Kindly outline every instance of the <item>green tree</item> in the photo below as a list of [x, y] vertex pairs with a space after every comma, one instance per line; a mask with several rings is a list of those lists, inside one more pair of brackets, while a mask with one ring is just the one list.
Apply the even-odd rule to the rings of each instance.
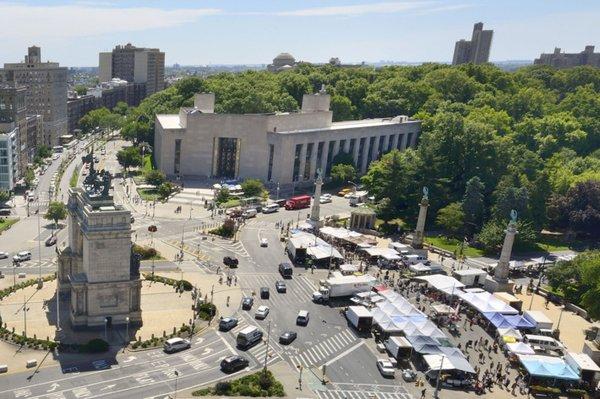
[[87, 87], [83, 85], [76, 85], [74, 88], [74, 89], [78, 96], [82, 96], [87, 94]]
[[152, 140], [154, 132], [152, 126], [149, 122], [143, 121], [129, 121], [124, 124], [121, 130], [121, 136], [126, 140], [130, 141], [136, 145], [142, 142], [149, 142]]
[[159, 186], [166, 181], [166, 177], [164, 173], [162, 171], [156, 170], [150, 170], [150, 171], [145, 172], [144, 177], [147, 183], [157, 187]]
[[43, 145], [38, 146], [36, 153], [36, 157], [38, 157], [42, 159], [49, 158], [51, 155], [52, 157], [52, 151], [50, 147], [46, 145], [42, 144]]
[[157, 192], [159, 196], [163, 199], [167, 199], [175, 190], [175, 186], [171, 183], [169, 182], [165, 182], [159, 185], [157, 191]]
[[[476, 237], [477, 242], [481, 245], [486, 252], [491, 253], [498, 253], [502, 246], [505, 236], [505, 231], [507, 223], [506, 220], [497, 219], [493, 219], [484, 224], [483, 228]], [[517, 229], [519, 233], [517, 234], [514, 245], [515, 249], [525, 249], [530, 248], [534, 245], [537, 236], [530, 222], [519, 220], [517, 222]]]
[[331, 103], [330, 107], [333, 113], [333, 121], [342, 121], [356, 119], [355, 115], [356, 109], [348, 98], [344, 96], [338, 95], [334, 95], [331, 99]]
[[436, 223], [445, 229], [449, 233], [453, 236], [459, 236], [463, 229], [465, 215], [459, 202], [454, 202], [439, 210], [436, 219]]
[[48, 206], [47, 211], [44, 216], [45, 219], [54, 221], [55, 225], [57, 224], [59, 220], [64, 220], [67, 216], [67, 209], [65, 204], [59, 201], [51, 201]]
[[492, 210], [493, 216], [497, 218], [505, 218], [509, 216], [512, 209], [515, 209], [521, 217], [527, 216], [529, 212], [528, 211], [529, 191], [524, 187], [516, 187], [507, 184], [498, 187], [494, 192], [495, 201]]
[[25, 171], [24, 176], [24, 180], [25, 184], [28, 188], [31, 187], [32, 184], [34, 179], [35, 179], [35, 175], [34, 170], [30, 167], [28, 167]]
[[353, 155], [349, 153], [340, 150], [333, 158], [332, 162], [332, 166], [338, 165], [339, 164], [354, 165]]
[[129, 107], [127, 103], [123, 101], [119, 101], [115, 106], [112, 111], [117, 114], [122, 115], [120, 116], [125, 116], [127, 115], [129, 111]]
[[0, 190], [0, 203], [4, 204], [5, 203], [10, 200], [11, 196], [11, 195], [10, 191], [6, 190]]
[[558, 194], [551, 197], [548, 208], [548, 212], [553, 225], [560, 228], [567, 228], [573, 231], [582, 232], [588, 234], [593, 238], [600, 239], [600, 180], [589, 180], [591, 181], [579, 182], [569, 189], [564, 195]]
[[134, 147], [126, 147], [118, 151], [117, 155], [117, 159], [120, 165], [126, 170], [127, 170], [131, 167], [141, 166], [142, 162], [142, 158], [138, 148]]
[[220, 191], [219, 189], [215, 198], [216, 203], [221, 204], [227, 202], [231, 197], [229, 190], [226, 188], [221, 188]]
[[242, 182], [241, 186], [245, 196], [248, 197], [260, 197], [265, 190], [265, 188], [261, 180], [257, 179], [246, 179]]
[[377, 216], [384, 221], [385, 224], [396, 217], [396, 213], [391, 201], [390, 198], [385, 197], [380, 200], [377, 204], [376, 208]]
[[465, 192], [462, 202], [462, 210], [464, 213], [464, 220], [467, 229], [471, 234], [480, 229], [483, 219], [485, 209], [484, 194], [485, 187], [477, 175], [467, 181]]
[[333, 181], [340, 183], [344, 183], [348, 181], [353, 181], [356, 177], [356, 171], [355, 167], [351, 164], [341, 164], [341, 163], [332, 166], [331, 170], [330, 175]]

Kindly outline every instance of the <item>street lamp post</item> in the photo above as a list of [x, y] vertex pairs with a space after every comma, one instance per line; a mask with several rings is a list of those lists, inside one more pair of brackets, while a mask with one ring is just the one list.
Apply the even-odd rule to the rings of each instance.
[[267, 338], [266, 345], [267, 345], [265, 353], [264, 366], [264, 371], [266, 374], [267, 368], [267, 364], [269, 348], [270, 335], [271, 329], [271, 322], [269, 319], [268, 325]]
[[25, 294], [24, 297], [24, 303], [23, 307], [24, 321], [24, 336], [27, 337], [27, 322], [26, 318], [27, 314], [27, 302]]
[[174, 398], [176, 398], [177, 397], [178, 383], [179, 372], [175, 369], [174, 371], [175, 379], [175, 387]]
[[434, 398], [438, 398], [440, 396], [438, 396], [440, 388], [440, 384], [441, 374], [443, 368], [444, 360], [444, 356], [442, 356], [440, 366], [438, 373], [436, 382], [436, 386], [434, 394]]
[[104, 321], [105, 333], [105, 339], [108, 343], [107, 330], [108, 318], [105, 317]]
[[126, 346], [128, 345], [130, 341], [129, 334], [129, 326], [130, 318], [128, 317], [126, 317], [126, 340], [125, 342]]
[[40, 197], [38, 196], [37, 220], [38, 234], [38, 265], [39, 273], [37, 289], [41, 289], [43, 286], [42, 274], [41, 263], [42, 265], [41, 258], [41, 233], [40, 212]]

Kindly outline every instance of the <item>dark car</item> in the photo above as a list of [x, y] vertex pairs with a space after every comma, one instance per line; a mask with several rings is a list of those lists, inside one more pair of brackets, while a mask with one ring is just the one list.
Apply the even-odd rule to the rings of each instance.
[[263, 299], [269, 299], [270, 295], [269, 288], [267, 287], [261, 287], [260, 290], [260, 298]]
[[278, 280], [280, 281], [276, 281], [275, 285], [278, 293], [286, 293], [287, 290], [285, 282]]
[[223, 263], [228, 266], [232, 268], [234, 268], [238, 267], [239, 261], [238, 259], [234, 257], [227, 256], [223, 258]]
[[292, 331], [287, 331], [282, 334], [281, 334], [279, 338], [279, 342], [282, 344], [287, 345], [293, 342], [297, 337], [297, 333]]
[[282, 277], [287, 279], [292, 278], [293, 272], [293, 268], [292, 264], [287, 262], [282, 262], [284, 263], [280, 263], [278, 268], [279, 272], [282, 276]]
[[219, 330], [224, 331], [228, 331], [237, 326], [239, 321], [235, 318], [231, 317], [223, 317], [220, 319], [219, 326]]
[[245, 310], [249, 310], [251, 309], [253, 305], [253, 301], [254, 301], [252, 297], [245, 297], [242, 301], [242, 309]]
[[57, 241], [57, 237], [54, 235], [52, 235], [45, 240], [45, 244], [47, 247], [55, 245]]
[[242, 356], [236, 355], [227, 357], [221, 361], [220, 366], [222, 371], [229, 373], [237, 371], [248, 367], [249, 363], [248, 359]]

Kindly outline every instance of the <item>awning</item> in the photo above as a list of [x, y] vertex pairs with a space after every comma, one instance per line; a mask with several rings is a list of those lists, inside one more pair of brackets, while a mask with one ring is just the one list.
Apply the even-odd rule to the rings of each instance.
[[522, 340], [524, 338], [523, 337], [520, 331], [515, 328], [498, 328], [498, 334], [502, 337], [512, 337], [518, 340]]
[[462, 371], [468, 373], [475, 373], [475, 371], [466, 359], [462, 356], [456, 355], [452, 356], [440, 355], [432, 354], [434, 355], [424, 355], [423, 357], [430, 369], [435, 370], [457, 370]]
[[420, 273], [427, 272], [432, 272], [442, 270], [442, 266], [436, 263], [431, 263], [430, 265], [426, 265], [422, 263], [416, 263], [418, 264], [411, 265], [409, 266], [409, 270], [410, 270], [417, 273], [422, 272]]
[[415, 279], [426, 282], [429, 286], [434, 288], [445, 293], [453, 295], [457, 295], [460, 288], [465, 287], [465, 285], [452, 277], [440, 274], [432, 274], [434, 275], [419, 276]]
[[520, 315], [508, 315], [500, 313], [494, 313], [488, 312], [482, 314], [497, 328], [533, 328], [536, 326], [534, 323]]
[[531, 346], [525, 343], [521, 342], [516, 342], [514, 343], [510, 343], [506, 344], [506, 347], [508, 351], [515, 354], [534, 355], [535, 353]]
[[461, 291], [456, 294], [462, 299], [481, 313], [490, 313], [513, 314], [518, 314], [519, 312], [501, 300], [497, 298], [488, 292], [463, 292]]
[[400, 260], [401, 258], [396, 250], [391, 248], [379, 247], [370, 247], [363, 250], [370, 256], [373, 257], [379, 257], [383, 258], [387, 260]]
[[439, 304], [431, 306], [431, 309], [436, 313], [440, 315], [447, 315], [452, 314], [456, 312], [456, 309], [444, 304]]
[[576, 371], [566, 363], [563, 359], [555, 357], [535, 355], [518, 355], [519, 361], [531, 376], [542, 378], [567, 380], [578, 381], [580, 378]]

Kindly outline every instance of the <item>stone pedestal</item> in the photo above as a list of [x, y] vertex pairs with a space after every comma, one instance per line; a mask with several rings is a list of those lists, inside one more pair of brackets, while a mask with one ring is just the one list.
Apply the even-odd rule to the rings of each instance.
[[429, 205], [428, 203], [428, 199], [426, 195], [424, 195], [420, 203], [420, 208], [415, 232], [413, 233], [412, 242], [412, 248], [419, 249], [423, 247], [424, 237], [424, 230], [427, 213], [427, 209]]
[[507, 292], [512, 293], [515, 285], [513, 281], [509, 279], [503, 280], [499, 280], [492, 276], [487, 275], [484, 284], [484, 289], [489, 292]]

